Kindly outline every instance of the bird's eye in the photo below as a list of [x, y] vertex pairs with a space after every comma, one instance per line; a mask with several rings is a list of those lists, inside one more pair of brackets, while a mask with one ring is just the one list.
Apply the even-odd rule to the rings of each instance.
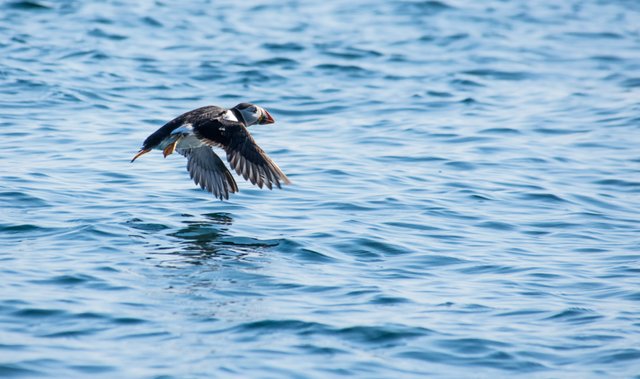
[[256, 113], [257, 112], [257, 108], [253, 107], [249, 110], [253, 113]]

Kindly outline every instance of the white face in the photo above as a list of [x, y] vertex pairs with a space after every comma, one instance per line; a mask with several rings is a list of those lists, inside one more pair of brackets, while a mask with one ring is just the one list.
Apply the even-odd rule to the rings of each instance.
[[261, 120], [262, 111], [260, 107], [253, 105], [241, 110], [240, 111], [244, 120], [245, 121], [247, 126], [253, 125], [259, 122], [260, 118]]

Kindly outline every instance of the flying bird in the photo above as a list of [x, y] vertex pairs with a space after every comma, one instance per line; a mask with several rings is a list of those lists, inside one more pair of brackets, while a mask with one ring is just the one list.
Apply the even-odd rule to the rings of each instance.
[[162, 150], [165, 158], [176, 151], [187, 158], [187, 170], [195, 183], [221, 200], [230, 198], [228, 194], [238, 192], [238, 187], [233, 177], [219, 156], [211, 148], [219, 147], [225, 150], [227, 159], [233, 169], [246, 180], [261, 188], [265, 186], [271, 190], [274, 185], [281, 189], [281, 183], [290, 184], [289, 179], [256, 143], [247, 128], [256, 124], [271, 124], [276, 122], [266, 109], [250, 103], [241, 103], [230, 109], [226, 109], [216, 106], [205, 106], [185, 113], [168, 122], [148, 137], [139, 152], [133, 157], [132, 162], [142, 155], [152, 150]]

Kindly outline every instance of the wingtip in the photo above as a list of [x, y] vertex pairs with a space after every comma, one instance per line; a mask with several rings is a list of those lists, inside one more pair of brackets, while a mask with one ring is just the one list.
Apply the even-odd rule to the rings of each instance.
[[[281, 170], [280, 173], [281, 174], [278, 179], [283, 183], [281, 184], [289, 185], [293, 183], [289, 179], [286, 174], [284, 174]], [[278, 186], [279, 188], [281, 187], [279, 186]]]

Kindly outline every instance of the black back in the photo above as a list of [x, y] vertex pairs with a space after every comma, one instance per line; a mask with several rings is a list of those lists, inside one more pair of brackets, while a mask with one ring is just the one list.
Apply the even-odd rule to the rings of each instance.
[[147, 138], [143, 143], [143, 149], [149, 149], [154, 147], [161, 143], [161, 141], [168, 137], [175, 129], [187, 123], [193, 124], [195, 126], [203, 121], [220, 119], [222, 115], [226, 110], [226, 109], [216, 106], [205, 106], [185, 113], [168, 122]]

